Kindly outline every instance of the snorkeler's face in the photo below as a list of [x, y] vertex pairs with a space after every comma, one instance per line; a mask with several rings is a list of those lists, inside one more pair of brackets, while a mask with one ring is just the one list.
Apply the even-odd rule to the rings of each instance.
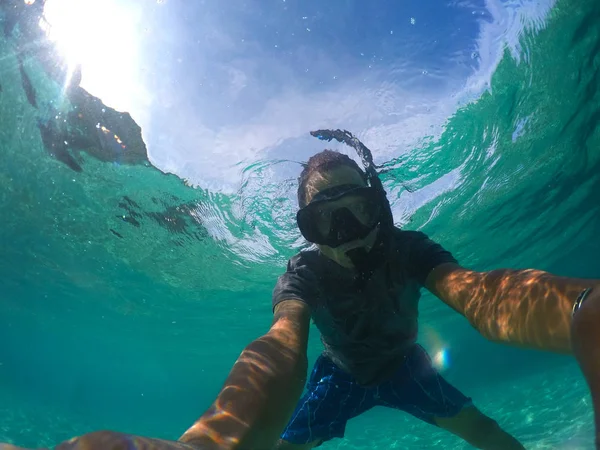
[[[339, 186], [354, 186], [358, 188], [367, 187], [362, 177], [355, 169], [345, 166], [341, 166], [324, 173], [316, 174], [314, 179], [310, 180], [311, 190], [307, 198], [308, 204], [321, 193], [329, 191]], [[369, 251], [375, 243], [379, 227], [375, 227], [366, 237], [350, 241], [335, 247], [317, 244], [323, 254], [335, 262], [347, 268], [353, 268], [352, 262], [345, 252], [357, 248], [362, 247]], [[371, 210], [372, 205], [365, 204], [365, 197], [349, 195], [343, 196], [337, 200], [332, 200], [323, 205], [323, 212], [324, 216], [333, 211], [343, 209], [350, 211], [358, 221], [367, 226], [372, 219], [367, 212]], [[316, 223], [317, 227], [323, 228], [323, 232], [327, 231], [322, 227], [329, 227], [328, 223]]]

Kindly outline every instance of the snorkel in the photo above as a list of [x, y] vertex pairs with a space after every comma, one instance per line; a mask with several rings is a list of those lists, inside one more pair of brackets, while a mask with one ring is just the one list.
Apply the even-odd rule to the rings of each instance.
[[[385, 251], [394, 228], [393, 216], [387, 195], [375, 167], [373, 160], [372, 152], [357, 138], [347, 130], [325, 130], [310, 131], [311, 135], [321, 140], [328, 141], [334, 140], [347, 145], [353, 148], [361, 159], [369, 183], [379, 194], [382, 207], [380, 225], [380, 245]], [[357, 281], [362, 285], [372, 274], [375, 268], [385, 259], [381, 253], [372, 250], [368, 252], [365, 248], [356, 248], [346, 253], [355, 267], [358, 273], [358, 277]]]

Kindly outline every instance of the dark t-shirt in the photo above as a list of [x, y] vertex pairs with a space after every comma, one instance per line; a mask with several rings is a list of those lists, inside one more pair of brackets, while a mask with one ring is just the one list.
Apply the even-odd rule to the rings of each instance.
[[393, 374], [402, 362], [407, 349], [416, 343], [417, 333], [418, 303], [421, 288], [432, 269], [443, 263], [456, 262], [452, 255], [421, 232], [396, 230], [387, 261], [377, 269], [362, 290], [355, 288], [353, 271], [342, 267], [321, 254], [318, 249], [309, 249], [301, 252], [289, 260], [286, 272], [280, 276], [273, 292], [273, 307], [283, 301], [293, 299], [305, 302], [310, 306], [312, 318], [319, 331], [325, 348], [324, 352], [338, 367], [351, 373], [360, 384], [369, 385], [380, 383]]

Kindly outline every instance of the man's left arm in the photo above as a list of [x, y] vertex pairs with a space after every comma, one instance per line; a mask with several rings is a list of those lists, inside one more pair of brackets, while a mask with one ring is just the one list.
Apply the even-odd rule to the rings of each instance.
[[425, 283], [426, 287], [442, 300], [467, 318], [482, 335], [493, 341], [550, 351], [573, 354], [578, 363], [590, 389], [593, 407], [596, 433], [596, 448], [600, 450], [600, 280], [559, 277], [546, 272], [534, 270], [498, 270], [481, 273], [465, 269], [454, 263], [447, 263], [438, 266], [430, 272]]
[[[425, 284], [426, 288], [458, 312], [465, 316], [474, 327], [485, 337], [493, 341], [533, 348], [565, 353], [572, 352], [571, 331], [572, 327], [573, 307], [582, 294], [587, 292], [585, 302], [600, 302], [600, 280], [559, 277], [546, 272], [535, 270], [511, 270], [507, 269], [484, 272], [478, 272], [466, 269], [455, 263], [447, 263], [437, 266], [428, 274]], [[600, 322], [598, 322], [598, 334], [600, 338]]]

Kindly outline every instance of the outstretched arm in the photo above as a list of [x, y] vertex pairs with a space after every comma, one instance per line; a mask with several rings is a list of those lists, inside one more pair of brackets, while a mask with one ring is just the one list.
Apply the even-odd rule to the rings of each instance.
[[[572, 353], [578, 362], [590, 389], [594, 410], [596, 433], [596, 448], [600, 449], [600, 280], [559, 277], [545, 272], [533, 270], [499, 270], [483, 273], [471, 271], [454, 264], [444, 264], [433, 270], [426, 281], [426, 287], [458, 312], [464, 315], [479, 332], [490, 340], [564, 353]], [[574, 313], [574, 306], [585, 292], [585, 299]]]
[[307, 372], [307, 347], [310, 318], [310, 310], [304, 302], [289, 300], [277, 305], [273, 325], [267, 334], [249, 344], [237, 360], [216, 400], [203, 416], [180, 438], [181, 442], [197, 445], [203, 449], [245, 449], [272, 448], [288, 421], [303, 390]]
[[[231, 371], [219, 395], [212, 405], [177, 442], [106, 431], [94, 432], [59, 444], [55, 450], [120, 450], [125, 449], [148, 450], [200, 450], [269, 449], [274, 446], [289, 419], [302, 392], [307, 374], [307, 347], [310, 319], [310, 308], [301, 301], [287, 300], [277, 305], [272, 326], [268, 333], [248, 345], [241, 354]], [[0, 450], [26, 450], [6, 444], [0, 444]]]
[[593, 288], [586, 302], [600, 294], [600, 280], [591, 280], [560, 277], [539, 270], [496, 270], [488, 272], [477, 272], [463, 268], [456, 264], [443, 264], [434, 269], [427, 278], [426, 286], [429, 290], [454, 309], [466, 317], [469, 321], [482, 335], [491, 340], [515, 345], [564, 353], [572, 352], [571, 337], [571, 330], [573, 306], [580, 294], [587, 288]]

